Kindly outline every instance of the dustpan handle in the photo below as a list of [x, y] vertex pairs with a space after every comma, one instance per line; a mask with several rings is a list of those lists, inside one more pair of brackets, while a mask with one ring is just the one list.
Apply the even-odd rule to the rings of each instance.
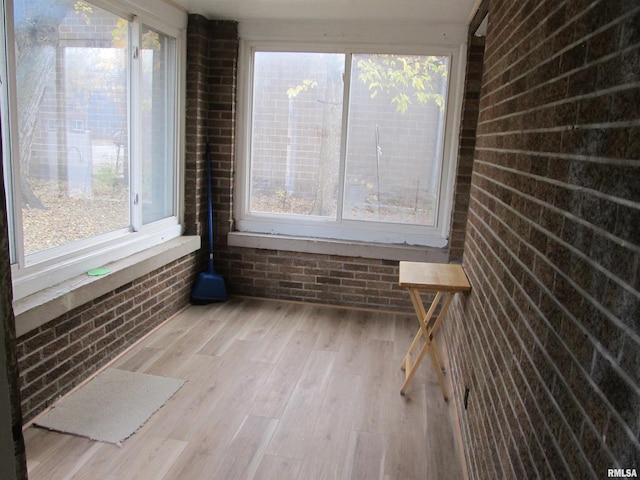
[[211, 166], [211, 155], [209, 143], [207, 141], [206, 148], [207, 179], [207, 194], [208, 218], [209, 240], [209, 252], [210, 262], [213, 258], [214, 247], [213, 232], [213, 223], [212, 200], [212, 189]]

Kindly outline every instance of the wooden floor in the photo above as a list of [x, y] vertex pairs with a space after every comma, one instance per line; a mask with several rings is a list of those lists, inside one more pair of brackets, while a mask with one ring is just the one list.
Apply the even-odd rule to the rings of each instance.
[[78, 479], [103, 480], [147, 479], [190, 480], [384, 479], [389, 480], [463, 479], [460, 455], [454, 433], [453, 406], [443, 400], [430, 360], [427, 356], [404, 397], [399, 393], [405, 374], [398, 368], [417, 328], [416, 317], [235, 297], [224, 303], [189, 307], [119, 358], [111, 367], [188, 380], [184, 386], [149, 421], [120, 447], [31, 427], [24, 430], [30, 480]]

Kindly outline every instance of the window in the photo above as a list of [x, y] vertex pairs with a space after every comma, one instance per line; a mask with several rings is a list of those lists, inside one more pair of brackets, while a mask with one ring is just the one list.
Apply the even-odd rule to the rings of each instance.
[[376, 53], [348, 50], [340, 51], [290, 51], [245, 44], [243, 59], [247, 118], [239, 149], [248, 159], [241, 170], [236, 227], [238, 231], [389, 244], [446, 246], [451, 200], [451, 111], [448, 89], [452, 73], [452, 52], [402, 53]]
[[108, 10], [83, 0], [14, 0], [5, 11], [6, 62], [2, 116], [3, 156], [6, 188], [9, 193], [10, 247], [17, 298], [43, 287], [156, 244], [180, 234], [178, 195], [179, 66], [178, 51], [180, 31], [171, 26], [162, 26], [155, 17], [135, 16], [128, 11]]
[[84, 131], [84, 124], [82, 120], [72, 120], [71, 130], [73, 131], [80, 132]]

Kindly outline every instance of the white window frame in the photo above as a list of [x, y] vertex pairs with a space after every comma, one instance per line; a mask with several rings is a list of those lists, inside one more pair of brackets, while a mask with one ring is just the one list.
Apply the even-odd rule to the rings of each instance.
[[[174, 215], [142, 227], [139, 213], [132, 209], [131, 227], [126, 228], [26, 256], [24, 254], [21, 229], [13, 227], [22, 223], [20, 206], [12, 198], [19, 198], [19, 169], [5, 166], [5, 178], [11, 187], [7, 190], [9, 226], [14, 233], [12, 273], [14, 302], [83, 274], [93, 268], [100, 267], [168, 242], [183, 234], [184, 200], [184, 157], [186, 61], [186, 36], [187, 16], [185, 12], [168, 4], [154, 0], [138, 0], [131, 2], [124, 0], [86, 0], [91, 4], [139, 24], [143, 24], [176, 39], [175, 109], [173, 167], [175, 172]], [[13, 3], [5, 0], [5, 11], [0, 13], [2, 24], [0, 33], [7, 46], [5, 53], [6, 62], [1, 65], [1, 74], [8, 84], [3, 95], [3, 120], [9, 118], [9, 123], [2, 121], [2, 137], [4, 156], [10, 151], [11, 158], [18, 159], [17, 142], [13, 141], [11, 132], [17, 132], [17, 115], [9, 115], [9, 112], [16, 112], [16, 94], [11, 72], [15, 72], [13, 17]], [[132, 133], [130, 137], [132, 157], [135, 150], [136, 134]], [[132, 204], [135, 199], [135, 186], [131, 186]], [[136, 87], [130, 81], [130, 95], [134, 94]], [[134, 107], [129, 118], [136, 115]]]
[[[236, 149], [238, 156], [234, 203], [235, 231], [252, 235], [276, 235], [288, 238], [306, 238], [318, 241], [361, 242], [383, 245], [410, 245], [439, 248], [447, 247], [453, 201], [460, 110], [464, 64], [462, 60], [464, 46], [453, 46], [388, 44], [380, 45], [313, 43], [243, 39], [240, 44], [238, 96], [238, 131]], [[409, 55], [441, 55], [450, 57], [449, 85], [446, 106], [443, 150], [438, 207], [434, 226], [420, 226], [346, 220], [322, 219], [318, 218], [306, 219], [301, 216], [258, 214], [249, 212], [253, 77], [253, 59], [255, 51], [341, 53], [348, 55], [357, 53], [372, 54], [379, 53]], [[349, 71], [345, 71], [345, 91], [348, 90]], [[344, 162], [344, 137], [340, 162]], [[231, 244], [243, 244], [234, 239]]]

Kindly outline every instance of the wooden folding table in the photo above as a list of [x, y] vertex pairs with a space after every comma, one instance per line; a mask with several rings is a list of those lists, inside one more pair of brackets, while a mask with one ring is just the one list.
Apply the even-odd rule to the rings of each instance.
[[[419, 324], [419, 329], [400, 367], [406, 372], [406, 378], [401, 390], [403, 396], [425, 354], [429, 351], [435, 370], [445, 401], [448, 399], [443, 376], [444, 366], [434, 336], [447, 312], [455, 293], [471, 291], [471, 287], [464, 271], [460, 265], [401, 261], [399, 265], [399, 285], [408, 289], [409, 293]], [[421, 296], [421, 292], [428, 292], [436, 294], [428, 310], [425, 309]], [[412, 356], [422, 339], [424, 343], [413, 363]], [[434, 315], [442, 299], [443, 301], [437, 317], [433, 320]]]

